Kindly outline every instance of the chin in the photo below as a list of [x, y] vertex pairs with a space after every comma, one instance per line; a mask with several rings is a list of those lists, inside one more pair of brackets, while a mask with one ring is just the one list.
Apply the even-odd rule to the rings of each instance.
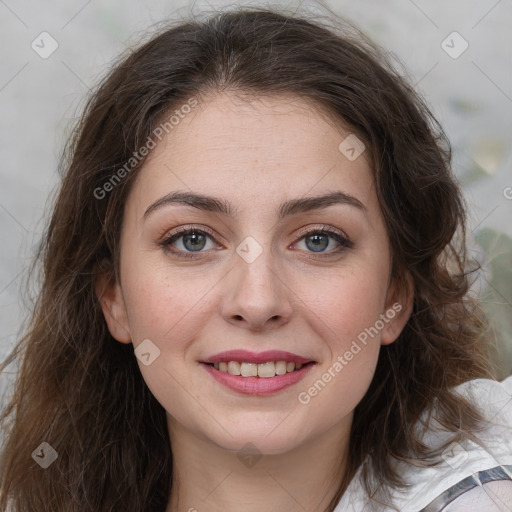
[[276, 427], [280, 422], [273, 423], [270, 427], [266, 424], [254, 425], [250, 428], [247, 426], [228, 430], [229, 434], [222, 430], [222, 432], [217, 432], [217, 435], [208, 436], [211, 442], [224, 449], [236, 452], [244, 451], [249, 451], [254, 447], [256, 454], [272, 455], [283, 454], [293, 450], [299, 446], [305, 441], [297, 430], [285, 425], [286, 419], [280, 426]]

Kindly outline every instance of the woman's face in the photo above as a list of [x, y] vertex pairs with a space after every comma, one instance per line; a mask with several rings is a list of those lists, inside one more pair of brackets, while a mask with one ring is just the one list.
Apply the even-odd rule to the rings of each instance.
[[[149, 155], [126, 201], [121, 239], [120, 282], [108, 286], [101, 301], [111, 333], [121, 342], [133, 343], [144, 380], [168, 414], [169, 426], [176, 425], [229, 450], [238, 450], [250, 441], [263, 453], [283, 453], [321, 436], [334, 427], [344, 429], [351, 424], [352, 412], [369, 387], [376, 366], [380, 345], [394, 342], [411, 311], [389, 287], [390, 247], [367, 156], [350, 133], [326, 120], [312, 103], [290, 95], [247, 101], [225, 94], [207, 97], [180, 120]], [[185, 204], [170, 200], [177, 193], [208, 197]], [[196, 234], [186, 234], [176, 232], [193, 227]], [[282, 351], [289, 354], [261, 354], [267, 351]], [[221, 354], [227, 351], [250, 351], [246, 353]], [[331, 200], [311, 200], [332, 195]], [[292, 364], [303, 360], [300, 370]], [[221, 204], [231, 211], [221, 211]]]

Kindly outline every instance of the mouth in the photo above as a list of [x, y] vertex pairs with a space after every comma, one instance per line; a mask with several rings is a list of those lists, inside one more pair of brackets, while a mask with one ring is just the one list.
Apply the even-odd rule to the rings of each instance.
[[289, 352], [277, 350], [269, 350], [257, 353], [246, 350], [229, 350], [211, 356], [199, 362], [216, 382], [233, 391], [248, 395], [270, 395], [289, 387], [303, 379], [306, 375], [317, 362], [310, 358]]
[[235, 376], [246, 377], [244, 378], [254, 377], [266, 379], [297, 372], [303, 368], [316, 364], [315, 360], [302, 363], [298, 363], [293, 361], [280, 360], [276, 361], [269, 361], [258, 363], [229, 360], [231, 361], [209, 362], [202, 363], [220, 372], [226, 373]]
[[272, 350], [260, 353], [256, 353], [244, 350], [232, 350], [217, 354], [199, 362], [215, 381], [230, 390], [241, 394], [257, 396], [273, 395], [301, 381], [318, 362], [311, 359], [288, 352]]

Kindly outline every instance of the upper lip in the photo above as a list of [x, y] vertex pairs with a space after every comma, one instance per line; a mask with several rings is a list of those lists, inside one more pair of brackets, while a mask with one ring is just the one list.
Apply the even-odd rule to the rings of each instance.
[[300, 364], [304, 364], [310, 362], [314, 362], [312, 359], [303, 357], [286, 351], [271, 350], [257, 353], [245, 350], [229, 350], [211, 356], [204, 360], [199, 361], [203, 363], [214, 363], [234, 361], [252, 363], [263, 363], [273, 361], [279, 361], [294, 362]]

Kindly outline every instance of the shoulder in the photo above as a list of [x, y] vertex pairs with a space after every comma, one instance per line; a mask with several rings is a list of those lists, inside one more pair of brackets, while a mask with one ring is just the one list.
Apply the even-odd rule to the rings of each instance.
[[[464, 383], [456, 388], [456, 392], [477, 406], [484, 418], [484, 423], [480, 430], [473, 432], [476, 442], [468, 439], [458, 442], [453, 442], [443, 451], [440, 464], [430, 468], [412, 467], [404, 468], [408, 482], [415, 491], [412, 495], [416, 504], [422, 504], [426, 512], [440, 510], [435, 508], [429, 509], [428, 504], [446, 505], [452, 503], [451, 507], [459, 507], [448, 510], [471, 510], [463, 507], [468, 501], [485, 502], [487, 508], [477, 508], [480, 512], [498, 510], [512, 510], [511, 496], [503, 497], [508, 500], [506, 508], [491, 508], [491, 491], [494, 487], [510, 494], [512, 486], [512, 376], [501, 382], [487, 379], [477, 379]], [[444, 445], [451, 437], [450, 433], [441, 428], [433, 420], [425, 436], [426, 443], [432, 447]], [[411, 506], [411, 501], [406, 498], [407, 503]]]
[[483, 512], [508, 511], [512, 510], [512, 466], [498, 466], [486, 470], [480, 471], [461, 480], [443, 491], [432, 501], [426, 507], [421, 509], [421, 512], [436, 512], [440, 510], [448, 512], [469, 512], [474, 511]]
[[512, 480], [501, 480], [489, 482], [474, 488], [464, 493], [450, 503], [447, 507], [443, 509], [443, 512], [502, 512], [512, 510]]
[[[470, 510], [468, 503], [474, 502], [476, 509], [480, 512], [499, 510], [512, 510], [512, 426], [512, 376], [501, 382], [487, 379], [476, 379], [464, 383], [455, 389], [458, 394], [477, 406], [484, 418], [484, 423], [478, 431], [473, 432], [476, 441], [467, 439], [451, 443], [442, 453], [440, 463], [430, 468], [409, 466], [403, 467], [405, 479], [410, 486], [406, 494], [396, 493], [397, 499], [403, 507], [399, 510], [435, 512], [450, 504], [450, 512], [461, 510], [466, 512]], [[434, 448], [444, 446], [453, 434], [443, 429], [435, 420], [431, 420], [424, 438], [426, 444]], [[502, 493], [492, 501], [494, 490]], [[500, 504], [501, 494], [507, 505]], [[479, 508], [478, 503], [486, 504]]]
[[511, 412], [512, 408], [510, 401], [512, 397], [512, 375], [502, 381], [480, 378], [465, 382], [454, 388], [457, 393], [485, 407], [489, 407], [502, 410], [506, 414]]
[[[482, 428], [473, 433], [475, 441], [465, 438], [457, 442], [450, 442], [454, 437], [453, 432], [447, 431], [432, 417], [428, 421], [428, 427], [418, 432], [425, 445], [442, 451], [440, 459], [435, 466], [396, 460], [397, 469], [406, 484], [404, 488], [387, 490], [386, 506], [374, 509], [387, 512], [399, 510], [403, 512], [456, 512], [460, 510], [466, 512], [473, 510], [468, 504], [474, 503], [474, 510], [479, 512], [512, 511], [512, 376], [501, 382], [487, 379], [477, 379], [463, 383], [455, 389], [457, 393], [476, 405], [484, 417]], [[358, 471], [335, 511], [353, 511], [370, 510], [367, 496], [363, 489]]]

